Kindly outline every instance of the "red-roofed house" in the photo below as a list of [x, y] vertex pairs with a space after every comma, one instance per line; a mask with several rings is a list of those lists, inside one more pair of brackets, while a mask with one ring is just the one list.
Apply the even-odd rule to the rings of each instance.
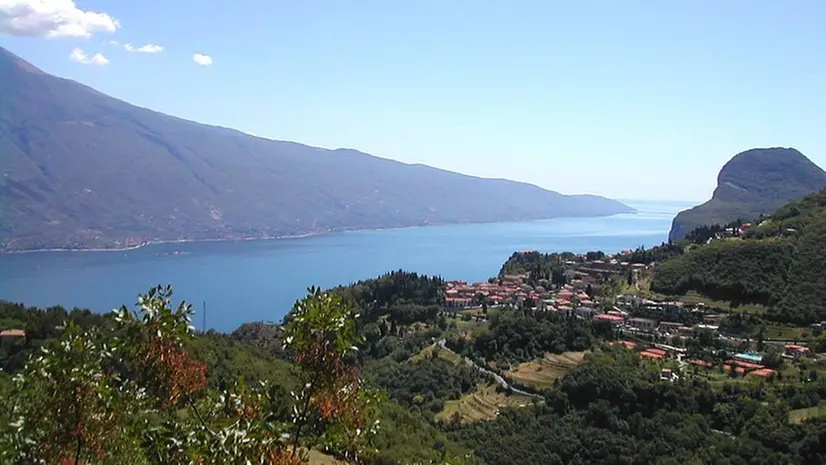
[[795, 359], [798, 359], [802, 357], [808, 356], [810, 352], [810, 348], [800, 345], [790, 344], [785, 346], [785, 354]]
[[25, 330], [19, 329], [9, 329], [7, 330], [0, 331], [0, 338], [25, 338], [26, 334]]
[[7, 346], [15, 341], [25, 339], [26, 335], [25, 330], [19, 329], [9, 329], [0, 331], [0, 345]]
[[688, 362], [687, 363], [694, 365], [708, 368], [712, 367], [712, 363], [703, 360], [695, 359], [690, 359], [686, 361]]
[[737, 360], [728, 360], [727, 363], [741, 367], [745, 370], [749, 371], [752, 370], [757, 370], [765, 368], [763, 365]]
[[639, 356], [643, 358], [654, 359], [660, 359], [664, 358], [664, 355], [656, 353], [651, 352], [647, 350], [640, 353]]
[[[744, 368], [740, 367], [734, 367], [734, 369], [737, 373], [744, 374], [746, 370]], [[726, 371], [731, 371], [733, 366], [725, 364], [727, 365], [723, 365], [722, 368]]]
[[776, 376], [777, 372], [775, 370], [767, 368], [763, 368], [763, 369], [756, 370], [749, 373], [749, 375], [752, 375], [766, 378]]
[[621, 324], [624, 320], [623, 316], [608, 314], [600, 314], [595, 316], [595, 320], [605, 321], [609, 322], [613, 324]]
[[668, 354], [665, 350], [657, 348], [649, 348], [645, 350], [650, 353], [657, 354], [663, 357], [664, 357]]

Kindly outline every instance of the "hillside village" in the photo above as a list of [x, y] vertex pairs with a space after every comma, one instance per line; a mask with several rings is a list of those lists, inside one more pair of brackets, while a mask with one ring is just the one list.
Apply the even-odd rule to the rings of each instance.
[[[809, 348], [795, 340], [765, 340], [757, 341], [728, 334], [720, 328], [731, 314], [730, 309], [717, 308], [701, 303], [690, 303], [653, 296], [648, 293], [634, 293], [635, 285], [655, 264], [631, 263], [620, 258], [630, 256], [631, 250], [590, 260], [584, 253], [566, 259], [565, 284], [538, 282], [528, 273], [502, 275], [484, 282], [470, 283], [459, 280], [447, 281], [445, 285], [445, 306], [453, 311], [483, 308], [485, 312], [473, 315], [478, 321], [485, 321], [488, 307], [506, 310], [529, 308], [534, 311], [567, 313], [578, 318], [605, 322], [615, 328], [618, 340], [611, 344], [636, 352], [643, 359], [658, 362], [674, 361], [677, 369], [663, 368], [662, 380], [673, 380], [690, 367], [709, 370], [714, 367], [724, 372], [751, 377], [776, 378], [780, 364], [775, 357], [768, 363], [763, 362], [767, 345], [773, 347], [780, 359], [794, 363], [814, 356]], [[705, 357], [691, 356], [685, 342], [690, 338], [697, 339], [703, 338], [713, 345], [737, 347], [743, 351], [707, 350]], [[611, 280], [627, 280], [626, 293], [611, 295]], [[751, 224], [745, 224], [737, 228], [731, 228], [722, 233], [735, 236], [747, 232]], [[813, 334], [820, 334], [826, 322], [810, 327]], [[763, 354], [755, 350], [755, 342], [762, 346]]]

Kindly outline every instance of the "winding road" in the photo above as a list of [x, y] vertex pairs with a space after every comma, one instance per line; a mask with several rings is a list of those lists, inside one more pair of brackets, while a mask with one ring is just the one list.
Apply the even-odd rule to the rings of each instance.
[[[501, 376], [490, 370], [475, 363], [474, 361], [467, 357], [463, 357], [465, 363], [479, 371], [491, 377], [498, 385], [514, 394], [537, 398], [538, 399], [544, 399], [542, 396], [534, 393], [530, 393], [512, 386]], [[437, 343], [441, 350], [445, 350], [453, 354], [462, 357], [456, 353], [446, 346], [446, 339], [441, 339], [437, 341]]]

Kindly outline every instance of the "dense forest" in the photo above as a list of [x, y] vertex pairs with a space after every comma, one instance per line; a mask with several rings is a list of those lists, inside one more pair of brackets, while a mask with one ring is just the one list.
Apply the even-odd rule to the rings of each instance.
[[564, 285], [567, 281], [565, 273], [565, 261], [575, 258], [573, 253], [542, 253], [535, 251], [526, 251], [524, 252], [515, 252], [502, 266], [499, 273], [500, 276], [511, 275], [528, 275], [528, 284], [535, 285], [540, 284], [542, 281], [558, 285]]
[[539, 357], [546, 353], [561, 353], [567, 351], [581, 351], [591, 347], [599, 340], [612, 340], [615, 332], [609, 323], [597, 321], [580, 319], [572, 315], [524, 310], [515, 310], [495, 314], [491, 319], [489, 328], [476, 334], [472, 344], [457, 343], [467, 354], [503, 364], [523, 362]]
[[481, 422], [454, 429], [449, 435], [460, 442], [467, 444], [486, 462], [507, 465], [534, 463], [590, 465], [613, 464], [799, 464], [823, 463], [826, 458], [826, 420], [811, 421], [803, 425], [789, 425], [787, 405], [764, 390], [752, 390], [732, 385], [717, 391], [707, 383], [690, 381], [671, 383], [659, 381], [657, 372], [644, 365], [637, 357], [624, 349], [590, 357], [576, 369], [563, 378], [556, 389], [546, 397], [546, 406], [508, 411], [492, 422]]
[[331, 290], [354, 302], [364, 313], [364, 321], [371, 322], [376, 321], [383, 316], [388, 316], [398, 324], [408, 324], [418, 321], [427, 321], [435, 317], [436, 310], [444, 301], [444, 281], [438, 277], [433, 277], [398, 270], [383, 275], [377, 278], [360, 281], [348, 286], [341, 286]]
[[826, 267], [822, 266], [826, 258], [826, 189], [794, 202], [762, 219], [742, 236], [711, 240], [708, 244], [689, 247], [685, 254], [667, 261], [657, 268], [651, 284], [652, 291], [670, 295], [679, 295], [691, 291], [696, 291], [716, 299], [728, 301], [734, 306], [745, 303], [756, 303], [769, 307], [768, 316], [778, 321], [802, 324], [826, 320], [826, 308], [822, 304], [826, 299]]

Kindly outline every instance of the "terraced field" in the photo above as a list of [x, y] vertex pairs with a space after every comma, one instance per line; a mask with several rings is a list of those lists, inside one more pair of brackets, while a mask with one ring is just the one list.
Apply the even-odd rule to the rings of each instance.
[[543, 358], [521, 364], [507, 372], [506, 378], [510, 379], [517, 383], [539, 390], [552, 388], [554, 381], [575, 368], [578, 364], [582, 362], [586, 352], [567, 352], [562, 354], [548, 354]]
[[457, 414], [462, 423], [492, 420], [496, 418], [500, 409], [511, 407], [517, 408], [532, 405], [535, 399], [530, 397], [516, 394], [508, 395], [503, 392], [499, 393], [493, 385], [480, 384], [474, 392], [463, 395], [460, 399], [446, 402], [444, 410], [436, 415], [436, 421], [451, 422]]

